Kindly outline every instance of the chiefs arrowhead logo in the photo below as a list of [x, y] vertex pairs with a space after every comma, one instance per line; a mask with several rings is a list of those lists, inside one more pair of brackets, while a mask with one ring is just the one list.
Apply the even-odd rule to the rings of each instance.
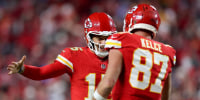
[[90, 19], [88, 18], [85, 22], [85, 26], [84, 24], [85, 28], [91, 28], [92, 27], [92, 23]]
[[132, 6], [132, 10], [131, 8], [127, 13], [131, 14], [132, 13], [135, 11], [137, 11], [135, 10], [139, 7], [138, 6], [134, 6], [133, 8]]

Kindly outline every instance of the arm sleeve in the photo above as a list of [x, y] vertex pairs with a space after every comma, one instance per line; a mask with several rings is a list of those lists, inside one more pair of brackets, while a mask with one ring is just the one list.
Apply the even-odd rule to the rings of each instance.
[[24, 71], [22, 74], [24, 76], [33, 80], [42, 80], [50, 78], [59, 76], [65, 73], [68, 73], [70, 76], [71, 72], [71, 71], [66, 68], [66, 66], [57, 61], [54, 61], [54, 63], [40, 67], [33, 66], [29, 65], [24, 65], [25, 70]]
[[111, 37], [110, 35], [106, 41], [105, 48], [107, 50], [114, 49], [118, 49], [122, 47], [122, 44], [120, 40], [120, 34], [112, 34]]

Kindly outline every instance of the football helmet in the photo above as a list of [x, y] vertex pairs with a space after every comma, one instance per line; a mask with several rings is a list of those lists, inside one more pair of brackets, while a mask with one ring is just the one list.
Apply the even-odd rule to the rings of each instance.
[[161, 20], [160, 22], [160, 17], [158, 12], [154, 6], [146, 4], [139, 4], [139, 5], [132, 7], [127, 13], [125, 17], [124, 22], [123, 31], [126, 32], [130, 32], [136, 29], [144, 29], [152, 32], [153, 34], [152, 33], [152, 38], [156, 38], [155, 37], [158, 31], [160, 24]]
[[97, 56], [101, 57], [105, 57], [109, 54], [108, 53], [107, 51], [100, 51], [100, 47], [105, 46], [105, 44], [96, 43], [92, 40], [92, 36], [90, 35], [103, 36], [108, 36], [112, 34], [117, 32], [116, 30], [116, 26], [112, 18], [112, 17], [105, 13], [101, 12], [97, 12], [92, 14], [85, 20], [84, 27], [85, 38], [87, 43], [87, 44], [91, 51], [93, 51]]

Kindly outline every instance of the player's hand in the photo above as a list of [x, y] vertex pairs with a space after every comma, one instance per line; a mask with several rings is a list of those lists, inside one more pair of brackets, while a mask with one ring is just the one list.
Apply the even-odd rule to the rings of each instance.
[[24, 56], [21, 58], [22, 59], [17, 62], [13, 62], [7, 66], [7, 68], [9, 71], [8, 75], [9, 73], [9, 75], [21, 72], [23, 72], [23, 68], [22, 67], [26, 58], [26, 56]]

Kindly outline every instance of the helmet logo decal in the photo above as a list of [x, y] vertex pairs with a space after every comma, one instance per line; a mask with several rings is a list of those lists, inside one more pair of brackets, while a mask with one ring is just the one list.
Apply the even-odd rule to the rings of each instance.
[[84, 24], [85, 28], [91, 28], [92, 27], [92, 23], [90, 19], [88, 18], [85, 22], [85, 26]]
[[129, 14], [134, 12], [138, 7], [136, 6], [135, 5], [132, 9], [127, 12], [128, 14], [129, 12]]

